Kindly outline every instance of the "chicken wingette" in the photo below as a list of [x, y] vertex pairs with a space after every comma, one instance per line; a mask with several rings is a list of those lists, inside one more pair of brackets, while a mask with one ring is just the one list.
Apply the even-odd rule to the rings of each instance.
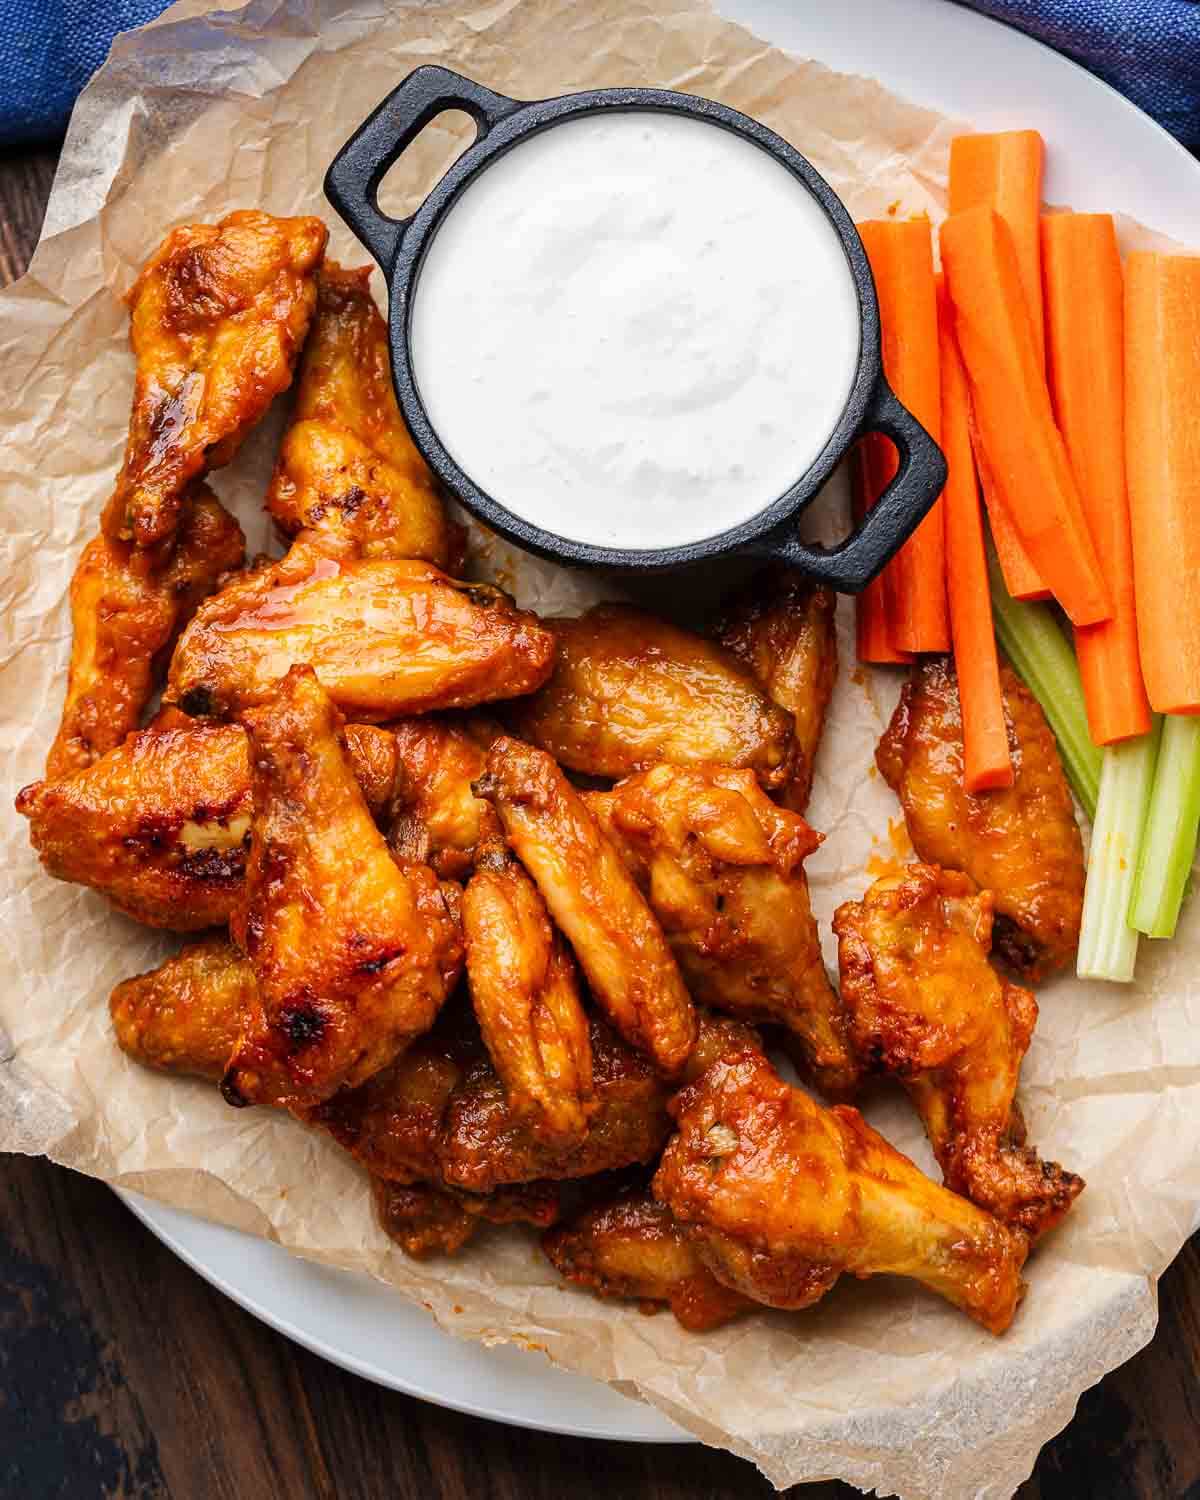
[[493, 803], [512, 849], [533, 878], [555, 922], [570, 943], [595, 999], [625, 1040], [649, 1056], [666, 1075], [679, 1074], [696, 1040], [696, 1013], [665, 936], [614, 847], [554, 760], [547, 754], [513, 738], [501, 737], [490, 748], [485, 775], [475, 784], [478, 793]]
[[842, 1000], [850, 1017], [853, 1046], [872, 1071], [896, 1077], [907, 1090], [921, 1116], [947, 1186], [1034, 1238], [1058, 1224], [1082, 1189], [1083, 1181], [1054, 1162], [1043, 1161], [1025, 1142], [1025, 1125], [1015, 1099], [1021, 1065], [1039, 1013], [1034, 994], [997, 976], [989, 961], [994, 898], [960, 873], [914, 863], [899, 876], [878, 880], [860, 900], [842, 904], [833, 921], [839, 940]]
[[354, 718], [371, 722], [443, 708], [468, 707], [533, 691], [546, 679], [553, 665], [554, 639], [531, 614], [517, 610], [503, 593], [486, 586], [455, 581], [427, 562], [382, 559], [338, 562], [301, 538], [280, 562], [263, 566], [231, 584], [200, 607], [179, 641], [171, 665], [165, 699], [198, 716], [231, 714], [263, 701], [293, 665], [309, 665], [339, 708]]
[[662, 762], [677, 764], [717, 763], [749, 768], [769, 787], [781, 786], [791, 774], [794, 746], [792, 715], [775, 706], [741, 665], [718, 645], [646, 612], [622, 605], [600, 605], [581, 617], [549, 620], [559, 649], [553, 676], [537, 694], [509, 711], [509, 720], [516, 734], [545, 750], [569, 770], [616, 779]]
[[1072, 961], [1078, 945], [1085, 876], [1081, 837], [1055, 739], [1036, 700], [1007, 664], [1000, 671], [1015, 781], [1011, 787], [970, 794], [963, 785], [963, 730], [957, 680], [951, 659], [925, 656], [915, 665], [875, 756], [881, 773], [900, 798], [913, 847], [921, 861], [965, 873], [994, 896], [996, 950], [1011, 967], [1031, 982]]
[[[153, 726], [133, 734], [88, 767], [59, 780], [34, 782], [19, 794], [16, 809], [30, 820], [30, 839], [49, 875], [89, 886], [109, 898], [120, 911], [146, 925], [180, 931], [198, 931], [227, 923], [243, 893], [252, 803], [249, 755], [245, 733], [237, 724], [196, 723], [182, 716], [182, 726]], [[396, 743], [388, 729], [366, 725], [346, 725], [342, 731], [343, 746], [372, 813], [379, 817], [390, 804], [396, 768]]]
[[574, 960], [552, 922], [536, 886], [499, 838], [481, 848], [461, 905], [468, 981], [476, 1017], [514, 1118], [526, 1121], [534, 1135], [565, 1145], [581, 1140], [594, 1109], [589, 1031]]

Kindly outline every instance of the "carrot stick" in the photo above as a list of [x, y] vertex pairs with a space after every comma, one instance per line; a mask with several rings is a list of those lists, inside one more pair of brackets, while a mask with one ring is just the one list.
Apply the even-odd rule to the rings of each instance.
[[[886, 569], [874, 578], [856, 598], [856, 654], [860, 662], [870, 664], [905, 664], [912, 660], [911, 654], [896, 648], [893, 641], [884, 576]], [[894, 453], [889, 455], [886, 441], [873, 433], [864, 438], [854, 449], [851, 472], [856, 520], [860, 519], [880, 495], [887, 482], [888, 467], [895, 469]]]
[[1083, 507], [1113, 604], [1112, 619], [1076, 630], [1076, 647], [1092, 739], [1101, 746], [1148, 733], [1152, 720], [1139, 661], [1128, 493], [1125, 478], [1123, 285], [1120, 257], [1111, 215], [1063, 213], [1047, 216], [1042, 223], [1043, 266], [1050, 388], [1057, 423], [1077, 482]]
[[950, 141], [949, 210], [952, 215], [980, 206], [992, 207], [1005, 221], [1012, 233], [1026, 304], [1032, 323], [1038, 361], [1045, 366], [1041, 256], [1039, 229], [1044, 152], [1043, 138], [1034, 129], [959, 136]]
[[1009, 594], [1014, 598], [1025, 602], [1050, 599], [1051, 594], [1022, 544], [1019, 535], [998, 495], [973, 430], [973, 444], [993, 541]]
[[[990, 206], [1004, 219], [1012, 232], [1026, 305], [1032, 323], [1037, 357], [1044, 369], [1043, 293], [1040, 260], [1039, 225], [1044, 148], [1038, 132], [1027, 130], [960, 136], [951, 141], [949, 184], [950, 213], [955, 214], [979, 206]], [[1050, 592], [1022, 544], [1012, 518], [1007, 513], [983, 464], [979, 470], [994, 543], [1008, 590], [1012, 597], [1025, 601], [1050, 598]]]
[[942, 260], [954, 313], [955, 331], [968, 379], [973, 413], [991, 481], [1034, 564], [1075, 626], [1093, 624], [1111, 617], [1112, 608], [1062, 439], [1054, 422], [1047, 386], [1038, 363], [1010, 231], [993, 209], [982, 207], [951, 216], [941, 226]]
[[938, 278], [938, 328], [940, 345], [942, 444], [948, 467], [944, 496], [949, 611], [963, 725], [965, 789], [969, 794], [1012, 785], [1014, 780], [1000, 680], [981, 511], [969, 427], [969, 399], [965, 375], [953, 333], [953, 321], [943, 277]]
[[1170, 713], [1200, 713], [1200, 257], [1135, 252], [1127, 259], [1125, 293], [1125, 433], [1140, 659], [1150, 702], [1155, 710]]
[[[884, 373], [897, 396], [937, 442], [940, 431], [940, 397], [936, 298], [930, 225], [926, 218], [868, 221], [857, 226], [872, 268], [879, 302]], [[942, 506], [939, 500], [883, 573], [892, 645], [906, 652], [947, 651], [951, 645], [945, 586], [945, 551]], [[881, 447], [888, 459], [883, 481], [889, 482], [897, 467], [893, 447]]]

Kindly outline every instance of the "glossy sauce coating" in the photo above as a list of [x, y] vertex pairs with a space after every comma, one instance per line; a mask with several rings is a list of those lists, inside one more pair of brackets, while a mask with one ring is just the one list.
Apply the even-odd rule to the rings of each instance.
[[735, 659], [714, 643], [645, 612], [623, 605], [600, 605], [579, 618], [548, 620], [558, 644], [557, 662], [547, 686], [508, 715], [516, 733], [553, 755], [565, 768], [614, 780], [659, 763], [684, 764], [715, 763], [752, 769], [767, 787], [781, 786], [790, 774], [794, 747], [791, 715], [775, 706]]

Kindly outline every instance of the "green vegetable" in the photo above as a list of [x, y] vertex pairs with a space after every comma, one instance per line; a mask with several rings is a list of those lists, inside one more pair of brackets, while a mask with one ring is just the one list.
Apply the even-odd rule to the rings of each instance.
[[989, 549], [988, 564], [993, 614], [998, 638], [1011, 663], [1040, 704], [1055, 735], [1072, 788], [1091, 820], [1095, 821], [1103, 755], [1090, 736], [1081, 681], [1074, 651], [1050, 608], [1046, 604], [1015, 601], [1008, 593], [995, 555]]
[[1108, 747], [1104, 752], [1088, 867], [1077, 966], [1078, 976], [1126, 983], [1133, 979], [1139, 937], [1129, 921], [1131, 899], [1138, 873], [1140, 852], [1153, 784], [1160, 734], [1159, 722], [1149, 734]]
[[1200, 818], [1200, 717], [1165, 716], [1129, 918], [1133, 928], [1153, 938], [1173, 937], [1195, 856]]

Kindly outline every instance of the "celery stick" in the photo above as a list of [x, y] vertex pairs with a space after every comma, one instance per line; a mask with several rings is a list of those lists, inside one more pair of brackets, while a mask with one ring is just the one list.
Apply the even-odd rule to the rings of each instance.
[[993, 614], [999, 641], [1016, 670], [1040, 704], [1057, 739], [1069, 781], [1090, 819], [1095, 821], [1103, 754], [1091, 739], [1080, 677], [1074, 652], [1048, 605], [1016, 601], [1008, 594], [998, 562], [989, 549], [988, 564]]
[[1111, 746], [1104, 750], [1097, 809], [1093, 827], [1077, 961], [1078, 976], [1125, 983], [1133, 979], [1139, 936], [1128, 920], [1158, 751], [1160, 727], [1158, 722], [1149, 734]]
[[1169, 715], [1164, 718], [1159, 752], [1148, 810], [1129, 921], [1139, 931], [1157, 939], [1173, 937], [1195, 855], [1200, 817], [1200, 718]]

